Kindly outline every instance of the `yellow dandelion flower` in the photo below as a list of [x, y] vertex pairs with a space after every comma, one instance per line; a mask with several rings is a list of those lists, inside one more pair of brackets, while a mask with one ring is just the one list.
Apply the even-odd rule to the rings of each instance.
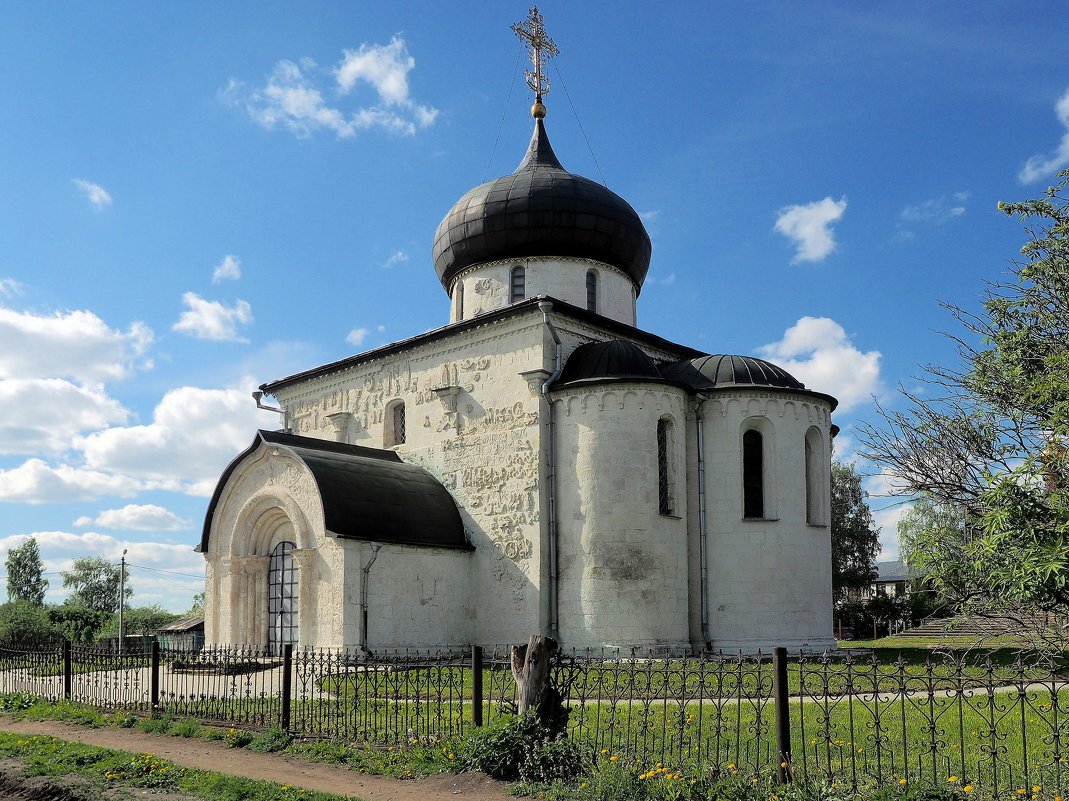
[[609, 757], [609, 761], [613, 761], [613, 762], [618, 760], [618, 756], [617, 754], [613, 754]]
[[1039, 793], [1042, 789], [1040, 785], [1034, 785], [1032, 788], [1032, 792], [1035, 793]]
[[951, 783], [955, 783], [959, 780], [957, 776], [956, 775], [952, 775], [948, 777], [947, 782]]
[[786, 768], [788, 765], [789, 764], [785, 761], [781, 761], [780, 766], [782, 768]]
[[602, 750], [601, 748], [601, 754], [603, 754], [604, 755], [609, 753], [607, 748], [603, 748]]
[[968, 784], [963, 787], [963, 791], [966, 793], [972, 793], [974, 788], [972, 784]]
[[1017, 788], [1016, 792], [1018, 796], [1019, 795], [1024, 795], [1025, 793], [1025, 789], [1023, 788]]
[[898, 782], [900, 785], [904, 785], [908, 783], [906, 778], [900, 778]]
[[586, 782], [584, 782], [580, 784], [581, 789], [585, 789], [588, 787], [588, 783]]

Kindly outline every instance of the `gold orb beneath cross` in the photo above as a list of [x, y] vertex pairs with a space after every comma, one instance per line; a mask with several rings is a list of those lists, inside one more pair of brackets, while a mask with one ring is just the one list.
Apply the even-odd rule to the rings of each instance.
[[546, 117], [547, 113], [546, 106], [540, 101], [536, 101], [531, 108], [531, 114], [534, 119], [542, 119]]

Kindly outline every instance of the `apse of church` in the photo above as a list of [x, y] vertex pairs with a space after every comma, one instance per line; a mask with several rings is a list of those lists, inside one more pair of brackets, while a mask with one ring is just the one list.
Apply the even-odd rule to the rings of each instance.
[[516, 171], [470, 189], [447, 213], [433, 236], [434, 268], [448, 298], [449, 325], [261, 386], [283, 413], [283, 431], [254, 433], [252, 445], [227, 467], [210, 502], [200, 547], [207, 561], [207, 642], [279, 647], [283, 644], [362, 648], [508, 643], [542, 632], [570, 647], [626, 646], [749, 651], [774, 646], [833, 648], [829, 520], [833, 397], [805, 387], [781, 368], [753, 357], [707, 354], [637, 328], [637, 302], [653, 255], [649, 238], [634, 208], [603, 185], [566, 171], [551, 146], [547, 130], [545, 61], [558, 53], [535, 9], [515, 30], [531, 55], [534, 131]]

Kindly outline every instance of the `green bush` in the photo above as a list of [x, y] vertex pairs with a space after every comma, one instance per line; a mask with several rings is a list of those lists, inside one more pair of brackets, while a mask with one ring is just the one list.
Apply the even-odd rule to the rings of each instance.
[[567, 779], [578, 775], [583, 768], [579, 747], [567, 739], [567, 735], [543, 723], [533, 710], [520, 716], [493, 726], [474, 730], [468, 739], [464, 765], [468, 768], [482, 771], [498, 780], [514, 780], [518, 778], [525, 782], [549, 783], [557, 779]]
[[251, 732], [231, 727], [226, 732], [222, 739], [228, 747], [235, 748], [243, 748], [250, 744], [253, 740], [255, 735]]
[[289, 744], [291, 739], [288, 733], [280, 727], [274, 727], [254, 737], [249, 744], [250, 749], [258, 752], [265, 753], [275, 752], [284, 750]]
[[195, 718], [185, 718], [174, 723], [169, 731], [171, 735], [188, 738], [197, 736], [201, 734], [202, 728], [201, 724]]
[[173, 720], [170, 715], [165, 715], [157, 718], [145, 718], [140, 720], [137, 725], [139, 729], [147, 733], [158, 734], [163, 734], [167, 733]]
[[7, 712], [18, 712], [28, 709], [34, 705], [38, 700], [36, 696], [26, 693], [12, 693], [8, 694], [0, 694], [0, 711]]
[[44, 642], [56, 635], [51, 623], [48, 611], [43, 607], [24, 600], [19, 600], [0, 605], [0, 641], [11, 644], [28, 645]]

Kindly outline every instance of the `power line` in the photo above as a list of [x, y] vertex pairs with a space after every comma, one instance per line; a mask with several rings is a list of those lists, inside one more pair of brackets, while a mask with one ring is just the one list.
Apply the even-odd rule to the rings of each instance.
[[202, 580], [206, 577], [204, 575], [188, 574], [180, 572], [164, 570], [135, 564], [127, 562], [127, 567], [135, 567], [154, 572], [182, 576]]

